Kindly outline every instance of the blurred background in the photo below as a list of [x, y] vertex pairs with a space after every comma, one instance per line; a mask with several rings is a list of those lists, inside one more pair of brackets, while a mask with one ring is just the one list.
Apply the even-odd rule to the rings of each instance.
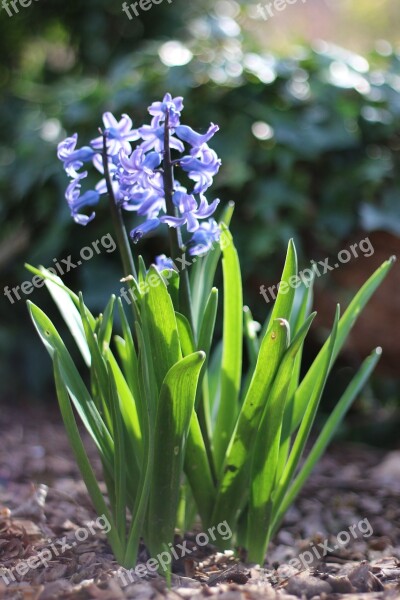
[[[0, 114], [0, 288], [13, 287], [33, 278], [24, 268], [24, 262], [48, 266], [69, 255], [76, 257], [81, 249], [111, 230], [106, 205], [98, 207], [96, 218], [86, 229], [72, 223], [64, 198], [67, 180], [55, 153], [58, 141], [78, 130], [82, 144], [95, 137], [104, 110], [129, 113], [137, 127], [147, 119], [146, 107], [167, 92], [185, 97], [185, 122], [196, 128], [205, 128], [211, 120], [221, 126], [212, 143], [224, 163], [211, 191], [223, 201], [235, 200], [236, 206], [232, 227], [241, 257], [247, 301], [257, 319], [263, 320], [270, 308], [260, 296], [260, 287], [278, 283], [288, 238], [295, 237], [301, 268], [309, 267], [310, 260], [335, 260], [339, 251], [368, 237], [374, 248], [373, 256], [361, 255], [317, 280], [315, 305], [319, 315], [308, 349], [308, 361], [315, 355], [333, 319], [334, 305], [339, 300], [345, 307], [356, 290], [385, 258], [400, 253], [400, 17], [398, 0], [277, 0], [268, 13], [265, 2], [165, 0], [130, 20], [122, 10], [122, 3], [99, 0], [64, 3], [54, 0], [38, 0], [10, 15], [3, 8], [0, 13], [1, 85]], [[356, 440], [388, 445], [398, 438], [400, 403], [400, 267], [396, 265], [360, 320], [332, 376], [322, 408], [327, 414], [361, 360], [378, 344], [384, 347], [384, 357], [369, 387], [354, 406], [341, 434]], [[45, 290], [38, 290], [12, 303], [2, 292], [0, 307], [0, 397], [2, 405], [55, 402], [50, 362], [29, 321], [25, 301], [28, 297], [62, 324]], [[88, 305], [95, 311], [101, 311], [110, 293], [120, 290], [118, 254], [103, 252], [65, 278], [66, 284], [83, 291]], [[164, 239], [155, 236], [142, 243], [140, 250], [149, 260], [164, 250]], [[129, 212], [126, 224], [135, 226], [135, 217]]]

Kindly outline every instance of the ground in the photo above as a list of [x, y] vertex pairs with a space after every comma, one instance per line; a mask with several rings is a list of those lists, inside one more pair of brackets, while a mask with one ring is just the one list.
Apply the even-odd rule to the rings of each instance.
[[[114, 561], [104, 534], [105, 523], [96, 518], [76, 467], [56, 410], [47, 408], [3, 410], [0, 419], [0, 599], [49, 600], [81, 600], [164, 599], [194, 598], [201, 600], [214, 596], [221, 600], [269, 599], [286, 600], [299, 598], [365, 600], [400, 598], [400, 452], [387, 453], [367, 447], [336, 443], [329, 449], [293, 508], [289, 511], [281, 530], [272, 544], [264, 568], [240, 562], [232, 553], [221, 554], [209, 545], [176, 562], [170, 590], [162, 578], [155, 575], [132, 582]], [[189, 549], [194, 545], [193, 532], [185, 538]], [[147, 560], [145, 547], [140, 552], [140, 560]]]

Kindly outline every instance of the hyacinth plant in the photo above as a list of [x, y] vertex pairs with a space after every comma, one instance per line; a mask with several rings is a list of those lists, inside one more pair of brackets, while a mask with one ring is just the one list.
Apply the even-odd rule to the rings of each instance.
[[[154, 557], [173, 542], [175, 528], [189, 528], [198, 516], [204, 529], [226, 521], [235, 536], [228, 543], [246, 548], [249, 560], [262, 563], [270, 540], [343, 417], [378, 361], [380, 349], [375, 349], [361, 367], [338, 402], [307, 456], [301, 461], [323, 390], [332, 366], [360, 312], [389, 271], [393, 260], [386, 261], [361, 288], [341, 318], [337, 307], [331, 333], [309, 370], [300, 378], [303, 343], [316, 313], [310, 313], [313, 285], [292, 285], [297, 276], [297, 259], [293, 240], [289, 244], [278, 296], [262, 327], [257, 327], [248, 308], [244, 307], [239, 259], [229, 229], [233, 206], [229, 203], [222, 209], [218, 223], [213, 217], [219, 200], [208, 201], [205, 195], [219, 169], [220, 160], [208, 144], [219, 128], [212, 124], [203, 135], [181, 123], [182, 98], [166, 97], [150, 106], [151, 123], [134, 130], [127, 114], [118, 122], [110, 112], [103, 115], [104, 127], [88, 146], [77, 148], [77, 134], [59, 143], [58, 155], [70, 180], [65, 196], [74, 221], [87, 226], [94, 217], [93, 207], [106, 197], [122, 261], [124, 287], [119, 298], [112, 296], [103, 313], [95, 317], [85, 304], [82, 295], [69, 290], [53, 271], [27, 266], [32, 272], [43, 277], [82, 354], [89, 375], [82, 377], [51, 320], [30, 301], [29, 310], [37, 331], [52, 359], [58, 400], [69, 439], [96, 511], [107, 516], [112, 527], [107, 535], [117, 561], [126, 568], [134, 566], [141, 537]], [[134, 259], [132, 251], [144, 236], [163, 226], [169, 228], [170, 256], [158, 256], [148, 268], [140, 256]], [[77, 415], [89, 433], [100, 455], [107, 495], [103, 496], [77, 428]], [[213, 280], [221, 258], [223, 275], [222, 340], [216, 340], [214, 333], [220, 299]], [[81, 191], [90, 163], [102, 176], [95, 189]], [[122, 211], [135, 211], [142, 222], [127, 235]], [[113, 335], [115, 310], [119, 316], [119, 333]], [[215, 540], [223, 548], [228, 542]]]

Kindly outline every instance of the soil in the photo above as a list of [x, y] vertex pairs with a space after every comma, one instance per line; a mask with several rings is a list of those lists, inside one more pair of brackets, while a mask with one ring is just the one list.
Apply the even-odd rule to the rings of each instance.
[[[0, 599], [69, 600], [171, 599], [194, 598], [201, 600], [214, 596], [221, 600], [261, 599], [292, 600], [299, 598], [361, 600], [400, 599], [400, 451], [385, 452], [364, 446], [337, 444], [332, 446], [318, 466], [296, 503], [289, 511], [281, 529], [271, 544], [264, 567], [246, 564], [244, 554], [230, 552], [220, 553], [208, 545], [175, 562], [170, 586], [158, 575], [128, 577], [114, 561], [102, 527], [96, 525], [96, 517], [78, 472], [57, 412], [47, 409], [2, 410], [0, 421]], [[193, 549], [194, 533], [186, 535], [186, 544]], [[143, 563], [149, 557], [143, 546], [138, 557]], [[34, 568], [26, 567], [29, 557]], [[94, 465], [100, 467], [93, 452]], [[92, 533], [88, 532], [88, 523], [92, 523]], [[33, 560], [40, 555], [44, 561]]]

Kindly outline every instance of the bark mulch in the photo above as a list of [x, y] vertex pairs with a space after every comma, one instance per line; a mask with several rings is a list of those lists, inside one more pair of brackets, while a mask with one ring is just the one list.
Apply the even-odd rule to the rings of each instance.
[[[0, 417], [0, 599], [49, 600], [114, 600], [131, 599], [150, 600], [195, 598], [201, 600], [216, 596], [220, 600], [295, 600], [299, 598], [329, 600], [357, 600], [400, 599], [400, 450], [388, 453], [362, 446], [337, 444], [332, 446], [317, 468], [295, 505], [288, 513], [281, 530], [272, 543], [264, 567], [245, 564], [244, 554], [241, 561], [231, 552], [219, 553], [210, 545], [194, 550], [194, 533], [186, 535], [185, 543], [192, 550], [190, 555], [175, 562], [170, 589], [161, 577], [149, 574], [144, 578], [122, 571], [114, 561], [104, 533], [104, 523], [97, 521], [73, 459], [62, 425], [56, 413], [49, 410], [7, 410]], [[148, 558], [144, 546], [140, 551], [140, 561]], [[99, 467], [93, 452], [93, 462]]]

